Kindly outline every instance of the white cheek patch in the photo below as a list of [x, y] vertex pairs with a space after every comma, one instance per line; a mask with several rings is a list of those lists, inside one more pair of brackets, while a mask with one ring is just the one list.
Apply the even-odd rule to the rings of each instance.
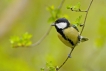
[[56, 26], [61, 29], [62, 29], [66, 28], [67, 24], [66, 22], [60, 22], [62, 23], [57, 23]]

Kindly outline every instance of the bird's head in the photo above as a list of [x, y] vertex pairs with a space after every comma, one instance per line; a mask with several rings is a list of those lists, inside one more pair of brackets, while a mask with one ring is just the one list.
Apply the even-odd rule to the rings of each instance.
[[70, 25], [69, 21], [65, 18], [60, 18], [58, 19], [54, 22], [55, 23], [51, 25], [56, 27], [56, 29], [61, 29], [62, 30], [66, 28], [70, 27]]

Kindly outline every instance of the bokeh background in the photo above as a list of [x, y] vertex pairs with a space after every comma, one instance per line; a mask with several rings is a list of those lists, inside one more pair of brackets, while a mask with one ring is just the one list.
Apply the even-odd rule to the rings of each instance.
[[[66, 46], [58, 39], [57, 34], [55, 28], [52, 28], [52, 29], [49, 34], [41, 44], [35, 47], [30, 47], [26, 48], [24, 47], [16, 48], [12, 48], [9, 40], [11, 36], [15, 35], [20, 36], [26, 32], [28, 32], [33, 35], [32, 39], [32, 42], [35, 42], [39, 40], [45, 33], [48, 29], [50, 25], [47, 21], [50, 16], [50, 13], [45, 9], [49, 6], [53, 5], [56, 7], [58, 7], [61, 2], [61, 0], [0, 0], [0, 71], [40, 71], [40, 68], [45, 67], [46, 63], [47, 62], [52, 61], [55, 66], [60, 66], [67, 56], [70, 50], [70, 48]], [[72, 58], [68, 60], [64, 66], [59, 70], [62, 71], [106, 71], [106, 47], [105, 43], [106, 39], [106, 28], [105, 30], [106, 24], [106, 0], [94, 0], [89, 12], [85, 28], [82, 35], [88, 37], [89, 39], [89, 41], [82, 43], [79, 44], [75, 49], [72, 54]], [[67, 9], [66, 7], [71, 4], [71, 5], [75, 5], [77, 2], [81, 2], [81, 8], [82, 10], [86, 10], [91, 0], [65, 0], [64, 4], [61, 10], [62, 10], [62, 14], [67, 14], [69, 18], [70, 21], [75, 21], [78, 16], [81, 15], [83, 16], [81, 20], [82, 24], [84, 19], [85, 13], [81, 13], [73, 12]]]

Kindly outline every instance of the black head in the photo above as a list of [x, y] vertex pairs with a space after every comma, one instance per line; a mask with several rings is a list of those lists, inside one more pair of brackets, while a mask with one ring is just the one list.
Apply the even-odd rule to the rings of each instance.
[[56, 20], [53, 26], [57, 27], [55, 28], [58, 29], [64, 29], [70, 27], [70, 25], [69, 21], [65, 18], [60, 18]]

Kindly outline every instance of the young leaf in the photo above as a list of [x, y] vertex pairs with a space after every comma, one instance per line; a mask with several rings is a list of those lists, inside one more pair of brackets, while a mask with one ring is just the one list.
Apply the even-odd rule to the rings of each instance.
[[67, 9], [70, 9], [74, 11], [79, 11], [80, 9], [80, 7], [81, 5], [79, 1], [75, 6], [67, 6]]
[[73, 23], [74, 25], [79, 26], [80, 26], [81, 23], [80, 23], [82, 16], [81, 14]]
[[49, 11], [49, 12], [51, 16], [50, 17], [48, 20], [49, 23], [50, 21], [50, 23], [55, 21], [55, 20], [61, 16], [61, 12], [60, 9], [55, 8], [54, 6], [51, 6], [46, 9]]
[[46, 67], [47, 67], [49, 71], [56, 71], [56, 70], [51, 61], [46, 63]]
[[22, 37], [17, 36], [13, 36], [10, 38], [10, 42], [12, 46], [12, 47], [16, 48], [17, 47], [26, 47], [31, 45], [32, 43], [30, 40], [32, 36], [31, 34], [25, 33], [25, 35], [24, 33]]
[[46, 69], [42, 68], [39, 70], [43, 71]]
[[30, 33], [29, 35], [27, 31], [25, 34], [23, 34], [22, 38], [25, 39], [31, 39], [32, 37], [32, 35]]

